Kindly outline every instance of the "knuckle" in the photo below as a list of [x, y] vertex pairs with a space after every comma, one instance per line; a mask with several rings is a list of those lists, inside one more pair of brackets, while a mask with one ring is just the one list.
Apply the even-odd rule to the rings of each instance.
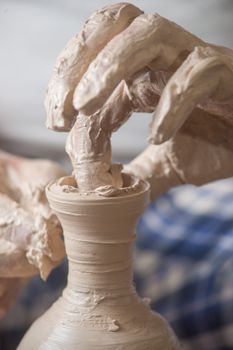
[[151, 26], [157, 28], [163, 27], [169, 23], [169, 21], [163, 17], [158, 14], [159, 13], [155, 13], [153, 14], [142, 14], [142, 15], [137, 17], [135, 21], [146, 23], [146, 24]]

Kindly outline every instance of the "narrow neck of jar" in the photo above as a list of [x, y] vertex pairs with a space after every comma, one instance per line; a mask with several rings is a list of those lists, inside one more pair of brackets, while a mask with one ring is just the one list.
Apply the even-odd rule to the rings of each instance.
[[[105, 240], [94, 241], [88, 240], [88, 228], [87, 226], [86, 240], [80, 239], [78, 234], [75, 236], [73, 232], [64, 231], [64, 233], [67, 255], [69, 264], [68, 285], [71, 289], [82, 292], [90, 291], [99, 289], [113, 291], [132, 291], [132, 280], [133, 276], [132, 267], [132, 249], [134, 237], [134, 228], [131, 234], [125, 232], [125, 240]], [[109, 237], [113, 237], [118, 235], [118, 231], [112, 232], [109, 231]], [[96, 234], [98, 237], [98, 233], [96, 230]]]

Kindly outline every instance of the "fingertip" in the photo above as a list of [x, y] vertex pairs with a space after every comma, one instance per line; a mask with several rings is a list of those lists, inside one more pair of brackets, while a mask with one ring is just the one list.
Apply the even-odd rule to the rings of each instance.
[[80, 83], [79, 83], [74, 92], [73, 99], [73, 105], [75, 109], [80, 111], [84, 107], [87, 102], [87, 96], [85, 96], [85, 90], [86, 90], [85, 86], [81, 86], [80, 88]]
[[168, 139], [164, 134], [160, 132], [158, 132], [151, 134], [148, 138], [148, 142], [153, 145], [158, 145], [164, 143]]
[[157, 111], [153, 114], [153, 118], [150, 126], [151, 132], [149, 137], [148, 140], [150, 144], [154, 144], [158, 145], [161, 144], [167, 140], [167, 138], [165, 132], [166, 131], [164, 123], [166, 120], [168, 116], [163, 114], [157, 107]]
[[[162, 106], [158, 106], [156, 111], [154, 115], [153, 116], [152, 122], [150, 127], [151, 129], [151, 133], [149, 139], [150, 144], [154, 144], [158, 145], [163, 143], [169, 140], [174, 134], [176, 130], [176, 118], [174, 118], [174, 112], [171, 106], [163, 101]], [[160, 103], [162, 102], [160, 99]]]
[[73, 104], [75, 109], [80, 111], [85, 114], [88, 115], [94, 114], [98, 109], [101, 101], [98, 99], [97, 101], [97, 97], [96, 95], [92, 93], [90, 95], [90, 89], [89, 91], [86, 87], [84, 88], [78, 86], [75, 91], [73, 99]]
[[[129, 97], [125, 98], [127, 95], [125, 91], [127, 88], [125, 83], [122, 79], [118, 85], [118, 80], [111, 81], [106, 84], [104, 80], [101, 82], [96, 82], [94, 87], [92, 83], [92, 77], [87, 82], [86, 78], [85, 81], [80, 83], [76, 88], [73, 99], [73, 104], [75, 108], [81, 112], [86, 115], [92, 115], [102, 108], [106, 103], [115, 104], [117, 110], [120, 108], [116, 101], [121, 101], [124, 105], [125, 99], [127, 102]], [[110, 103], [109, 100], [113, 99]], [[115, 112], [113, 110], [113, 115]]]
[[114, 89], [115, 85], [113, 87], [107, 86], [104, 82], [101, 84], [98, 79], [93, 79], [90, 75], [90, 77], [86, 79], [84, 78], [78, 85], [75, 90], [73, 98], [73, 104], [75, 109], [83, 112], [84, 114], [89, 115], [93, 114], [102, 107]]

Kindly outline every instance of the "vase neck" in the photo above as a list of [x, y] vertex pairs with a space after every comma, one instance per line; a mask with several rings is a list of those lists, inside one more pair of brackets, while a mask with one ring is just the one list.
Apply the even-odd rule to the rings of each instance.
[[[68, 276], [68, 287], [75, 291], [86, 292], [86, 291], [105, 290], [128, 293], [133, 291], [132, 282], [133, 277], [132, 264], [132, 254], [133, 242], [135, 235], [133, 226], [130, 233], [128, 231], [129, 227], [123, 228], [121, 223], [121, 234], [107, 226], [104, 235], [100, 233], [101, 238], [98, 242], [98, 226], [97, 224], [95, 233], [97, 241], [91, 239], [90, 229], [86, 228], [86, 232], [81, 232], [87, 237], [86, 239], [80, 238], [78, 232], [72, 232], [64, 231], [66, 249], [68, 260], [69, 271]], [[77, 231], [80, 229], [76, 227]]]

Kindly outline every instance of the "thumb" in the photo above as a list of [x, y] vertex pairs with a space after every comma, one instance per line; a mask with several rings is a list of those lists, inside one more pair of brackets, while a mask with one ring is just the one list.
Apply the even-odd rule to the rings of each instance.
[[128, 164], [124, 166], [124, 171], [130, 174], [135, 176], [140, 179], [145, 180], [149, 182], [151, 187], [151, 201], [155, 200], [158, 197], [162, 194], [166, 192], [171, 188], [183, 184], [182, 180], [180, 178], [175, 171], [168, 156], [170, 147], [171, 140], [161, 145], [150, 145], [140, 154], [132, 161]]

